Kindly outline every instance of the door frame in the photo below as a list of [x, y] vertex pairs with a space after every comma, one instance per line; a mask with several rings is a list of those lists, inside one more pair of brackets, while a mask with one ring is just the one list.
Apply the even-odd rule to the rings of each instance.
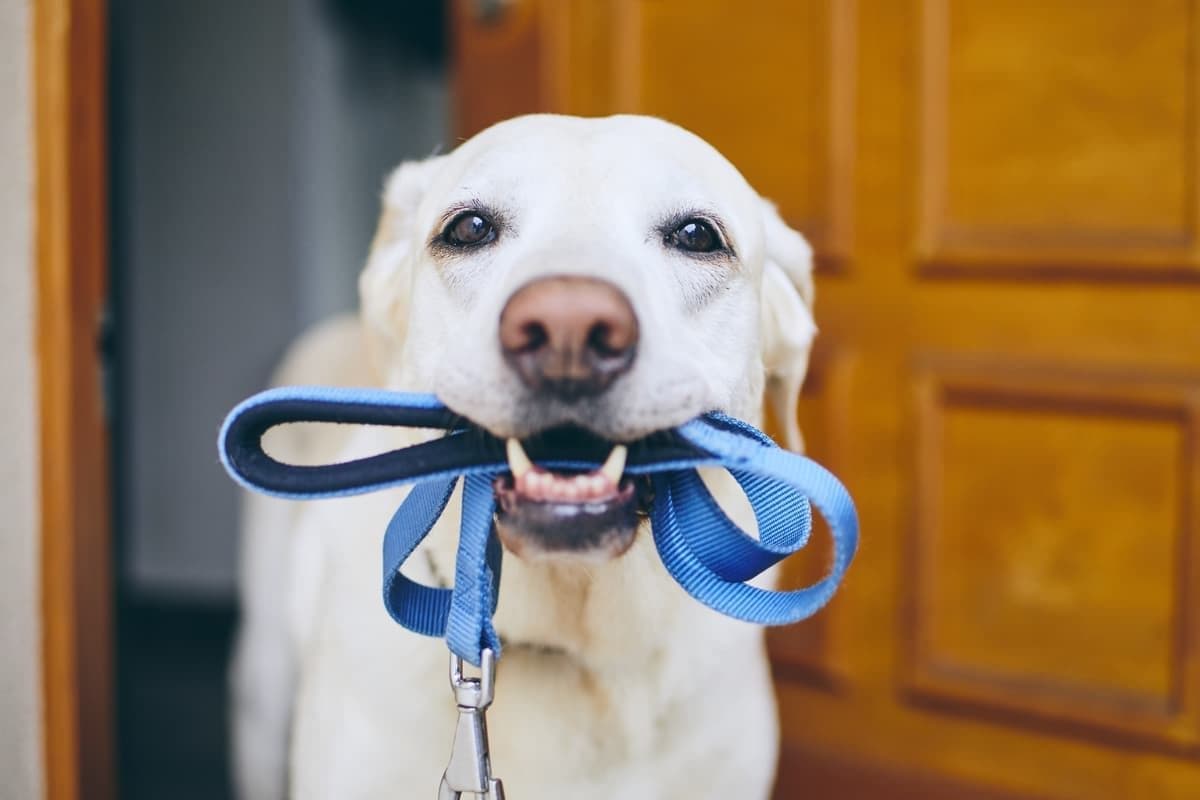
[[115, 797], [112, 570], [108, 426], [105, 412], [100, 338], [107, 298], [109, 236], [107, 212], [107, 4], [103, 0], [40, 0], [32, 4], [32, 92], [34, 105], [36, 322], [39, 406], [43, 757], [47, 800], [109, 800]]

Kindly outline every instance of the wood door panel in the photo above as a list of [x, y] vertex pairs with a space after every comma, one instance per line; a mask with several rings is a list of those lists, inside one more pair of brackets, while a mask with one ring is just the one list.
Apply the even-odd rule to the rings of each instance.
[[1128, 271], [1175, 269], [1196, 276], [1196, 102], [1195, 7], [1186, 0], [1157, 0], [1147, 3], [1053, 1], [927, 0], [923, 6], [922, 119], [922, 223], [919, 246], [925, 261], [1099, 267]]
[[1167, 744], [1188, 745], [1197, 743], [1195, 693], [1184, 659], [1193, 642], [1186, 605], [1195, 563], [1191, 520], [1195, 507], [1197, 408], [1188, 398], [1200, 390], [1200, 383], [1156, 386], [1149, 378], [1072, 381], [1002, 377], [1006, 369], [977, 369], [966, 375], [927, 373], [920, 379], [916, 525], [908, 586], [914, 595], [906, 640], [911, 641], [910, 686], [917, 694], [959, 704], [993, 706], [1009, 710], [1012, 720], [1039, 715]]

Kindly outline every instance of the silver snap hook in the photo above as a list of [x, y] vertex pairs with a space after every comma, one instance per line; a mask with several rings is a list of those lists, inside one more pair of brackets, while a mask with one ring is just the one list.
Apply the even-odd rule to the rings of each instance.
[[471, 793], [484, 800], [505, 800], [501, 781], [492, 776], [485, 713], [494, 698], [495, 660], [492, 649], [484, 649], [481, 654], [481, 675], [477, 678], [465, 677], [463, 659], [452, 653], [450, 657], [450, 680], [458, 710], [458, 718], [449, 763], [443, 775], [439, 789], [438, 800], [459, 800], [464, 793]]

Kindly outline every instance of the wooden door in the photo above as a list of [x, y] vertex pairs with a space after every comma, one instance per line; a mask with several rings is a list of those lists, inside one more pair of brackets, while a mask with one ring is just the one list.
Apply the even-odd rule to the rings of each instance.
[[[41, 514], [42, 750], [47, 800], [106, 800], [116, 797], [111, 550], [108, 479], [108, 424], [103, 396], [102, 329], [107, 293], [107, 52], [106, 3], [99, 0], [45, 0], [32, 4], [32, 85], [34, 104], [37, 301], [36, 335], [38, 344]], [[4, 796], [4, 777], [0, 775], [0, 796]]]
[[[1200, 9], [1185, 0], [516, 0], [489, 17], [472, 1], [455, 5], [456, 108], [464, 135], [501, 116], [539, 108], [587, 115], [621, 111], [657, 114], [690, 127], [722, 149], [818, 248], [818, 349], [799, 414], [813, 455], [843, 476], [858, 500], [863, 522], [862, 550], [842, 591], [827, 612], [772, 637], [785, 734], [778, 796], [864, 798], [1200, 798], [1200, 556], [1196, 527], [1200, 522], [1200, 197]], [[818, 551], [791, 567], [794, 580], [821, 567]]]

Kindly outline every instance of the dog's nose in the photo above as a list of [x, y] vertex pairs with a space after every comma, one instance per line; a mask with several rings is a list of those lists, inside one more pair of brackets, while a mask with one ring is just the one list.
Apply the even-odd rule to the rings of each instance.
[[506, 360], [530, 389], [566, 400], [572, 400], [600, 394], [620, 375], [629, 369], [634, 359], [639, 334], [638, 321], [629, 300], [619, 288], [603, 280], [578, 276], [555, 276], [536, 280], [522, 287], [511, 296], [500, 315], [499, 341]]

